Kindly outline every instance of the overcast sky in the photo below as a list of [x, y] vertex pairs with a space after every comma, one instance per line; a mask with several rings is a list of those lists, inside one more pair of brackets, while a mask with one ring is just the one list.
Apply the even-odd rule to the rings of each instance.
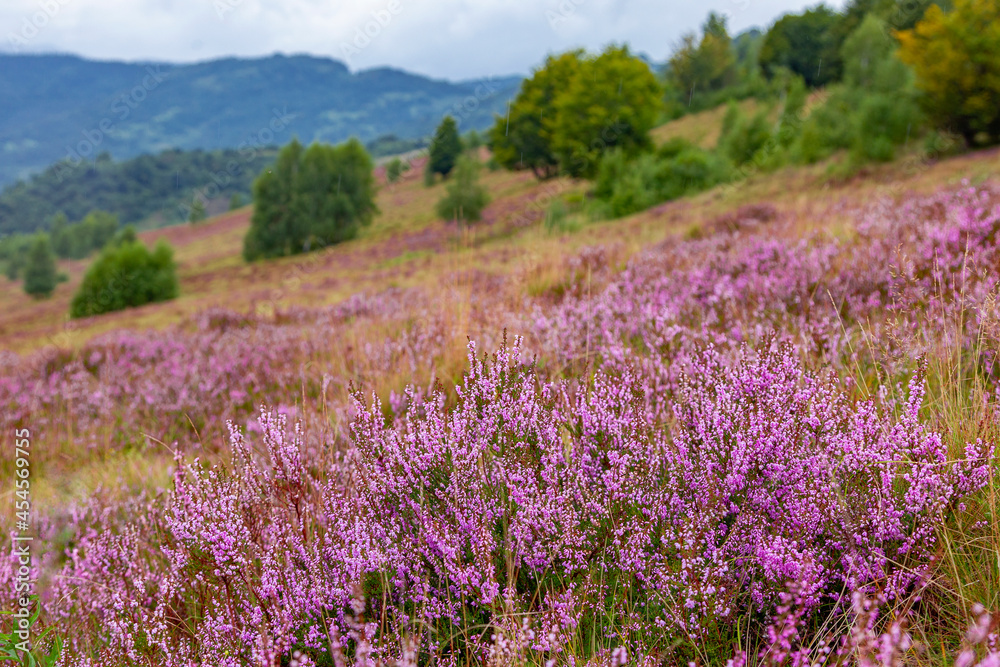
[[728, 15], [732, 34], [752, 26], [765, 26], [781, 14], [815, 4], [798, 0], [710, 0], [706, 3], [685, 0], [101, 0], [0, 0], [0, 49], [9, 52], [66, 52], [104, 60], [188, 62], [232, 55], [257, 56], [278, 52], [324, 55], [344, 60], [354, 70], [387, 65], [441, 78], [458, 79], [528, 72], [549, 53], [581, 46], [595, 51], [611, 41], [624, 42], [658, 61], [665, 60], [683, 33], [698, 28], [710, 8]]

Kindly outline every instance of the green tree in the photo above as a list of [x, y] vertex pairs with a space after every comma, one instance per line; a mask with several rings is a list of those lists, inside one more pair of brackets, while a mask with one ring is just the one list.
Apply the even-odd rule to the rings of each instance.
[[843, 82], [848, 86], [874, 92], [897, 92], [911, 87], [912, 75], [908, 67], [895, 56], [898, 44], [889, 32], [886, 22], [871, 13], [861, 23], [845, 40], [842, 49], [843, 71]]
[[441, 218], [447, 220], [463, 220], [467, 222], [480, 221], [483, 210], [489, 202], [489, 197], [486, 191], [479, 182], [479, 172], [480, 166], [478, 161], [468, 156], [461, 156], [458, 161], [454, 170], [454, 175], [447, 187], [445, 196], [438, 202], [437, 211]]
[[258, 258], [282, 256], [293, 252], [289, 242], [292, 216], [292, 205], [304, 146], [295, 138], [281, 150], [273, 167], [265, 169], [253, 184], [254, 208], [250, 228], [244, 240], [243, 255], [248, 262]]
[[71, 257], [75, 259], [83, 258], [89, 255], [94, 251], [103, 247], [113, 238], [119, 227], [118, 216], [105, 211], [93, 210], [83, 220], [76, 224], [70, 226], [71, 240]]
[[473, 152], [477, 151], [482, 146], [483, 140], [479, 133], [475, 130], [470, 130], [462, 140], [463, 147], [468, 151]]
[[588, 58], [581, 62], [579, 73], [557, 99], [556, 125], [553, 130], [552, 143], [562, 171], [574, 177], [591, 177], [596, 174], [601, 155], [610, 148], [619, 147], [630, 156], [650, 146], [649, 130], [653, 127], [662, 109], [661, 88], [646, 63], [630, 54], [627, 47], [612, 46], [596, 57]]
[[403, 162], [397, 157], [391, 160], [386, 166], [385, 172], [386, 174], [386, 179], [388, 183], [396, 183], [401, 177], [403, 170]]
[[31, 246], [23, 270], [24, 276], [23, 289], [29, 295], [37, 299], [48, 298], [56, 288], [57, 280], [55, 258], [51, 248], [48, 235], [39, 234]]
[[53, 216], [50, 228], [50, 236], [54, 253], [59, 257], [64, 258], [70, 257], [71, 247], [71, 239], [69, 231], [70, 226], [66, 214], [60, 211]]
[[201, 199], [196, 197], [192, 202], [190, 212], [188, 218], [188, 223], [195, 224], [203, 221], [207, 218], [207, 214], [205, 206]]
[[229, 206], [229, 210], [232, 211], [242, 207], [243, 205], [243, 201], [240, 193], [233, 193], [231, 196]]
[[537, 179], [551, 178], [558, 173], [559, 160], [553, 146], [553, 134], [556, 123], [558, 96], [569, 87], [570, 83], [580, 70], [583, 52], [579, 50], [548, 57], [543, 66], [536, 70], [531, 77], [523, 81], [517, 96], [511, 104], [506, 115], [497, 117], [490, 133], [490, 148], [497, 163], [510, 170], [531, 169]]
[[6, 263], [4, 272], [8, 279], [12, 281], [17, 280], [23, 268], [32, 245], [36, 239], [35, 235], [14, 234], [0, 239], [0, 258]]
[[247, 261], [300, 253], [353, 238], [361, 226], [369, 223], [377, 212], [372, 160], [360, 142], [353, 140], [334, 146], [316, 143], [305, 149], [296, 139], [282, 149], [274, 167], [263, 172], [254, 184], [254, 210], [250, 228], [244, 240], [244, 256]]
[[112, 240], [111, 243], [117, 246], [122, 244], [136, 242], [138, 239], [134, 225], [126, 225], [120, 230]]
[[458, 158], [462, 151], [462, 146], [455, 120], [448, 114], [439, 125], [432, 140], [429, 150], [429, 167], [434, 174], [439, 174], [446, 179], [454, 167]]
[[[738, 166], [751, 161], [754, 157], [771, 139], [771, 125], [768, 121], [766, 112], [761, 111], [748, 120], [734, 104], [726, 115], [724, 126], [718, 142], [718, 150]], [[732, 109], [736, 109], [736, 113], [732, 114]]]
[[976, 145], [982, 134], [986, 143], [1000, 141], [1000, 19], [1000, 0], [956, 0], [953, 10], [946, 14], [936, 5], [931, 6], [913, 29], [896, 33], [900, 43], [899, 58], [915, 70], [917, 87], [921, 91], [924, 108], [939, 127], [961, 134], [969, 146]]
[[734, 82], [736, 56], [726, 25], [726, 18], [712, 11], [702, 27], [702, 38], [698, 43], [693, 32], [683, 36], [681, 46], [674, 52], [669, 62], [669, 74], [670, 78], [681, 94], [690, 99], [696, 91], [705, 92], [718, 90]]
[[88, 269], [78, 290], [71, 303], [70, 316], [75, 319], [173, 299], [177, 296], [179, 289], [172, 249], [161, 239], [151, 253], [143, 243], [136, 241], [125, 241], [119, 245], [108, 245]]
[[822, 4], [799, 15], [787, 14], [776, 21], [765, 36], [759, 56], [760, 67], [771, 77], [782, 67], [802, 77], [809, 87], [818, 87], [839, 79], [840, 71], [839, 43], [834, 31], [840, 17], [832, 10]]

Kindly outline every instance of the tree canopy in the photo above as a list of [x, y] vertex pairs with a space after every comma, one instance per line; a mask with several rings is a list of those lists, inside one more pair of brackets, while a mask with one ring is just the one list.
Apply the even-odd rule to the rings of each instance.
[[432, 173], [447, 177], [454, 167], [458, 158], [462, 151], [462, 145], [455, 119], [449, 115], [444, 117], [436, 130], [429, 149], [429, 157], [428, 168]]
[[523, 82], [520, 90], [505, 116], [498, 116], [490, 134], [490, 142], [494, 158], [500, 165], [512, 170], [531, 169], [538, 179], [550, 178], [558, 173], [559, 160], [553, 146], [553, 137], [557, 116], [557, 98], [579, 72], [584, 54], [581, 49], [557, 55], [550, 55], [542, 66]]
[[837, 13], [822, 4], [799, 15], [787, 14], [776, 21], [765, 36], [759, 56], [760, 64], [766, 74], [774, 75], [779, 68], [785, 68], [802, 77], [809, 87], [818, 87], [837, 80], [840, 75], [839, 45], [834, 30], [840, 19]]
[[656, 122], [662, 107], [662, 90], [656, 78], [645, 62], [631, 55], [627, 47], [611, 46], [599, 55], [582, 59], [577, 75], [572, 78], [556, 102], [556, 118], [552, 136], [552, 144], [562, 171], [574, 177], [591, 177], [596, 174], [601, 154], [618, 146], [627, 154], [634, 154], [650, 145], [649, 132]]
[[24, 269], [24, 292], [37, 299], [50, 297], [55, 288], [57, 283], [57, 278], [55, 260], [48, 237], [44, 235], [38, 235], [32, 244], [27, 257]]
[[377, 211], [372, 160], [359, 141], [353, 139], [337, 146], [316, 143], [305, 149], [296, 139], [282, 149], [273, 168], [263, 172], [254, 183], [255, 206], [250, 228], [244, 240], [244, 256], [248, 261], [301, 253], [353, 238], [361, 226], [369, 223]]
[[898, 32], [900, 60], [913, 67], [925, 110], [941, 126], [960, 134], [970, 146], [984, 139], [986, 143], [1000, 142], [1000, 19], [1000, 0], [956, 0], [954, 9], [946, 14], [938, 5], [929, 6], [922, 20], [911, 30]]

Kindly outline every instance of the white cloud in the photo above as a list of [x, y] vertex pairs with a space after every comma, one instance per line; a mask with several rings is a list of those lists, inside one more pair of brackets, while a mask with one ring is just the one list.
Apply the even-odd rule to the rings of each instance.
[[364, 41], [366, 28], [369, 42], [355, 52], [349, 63], [355, 69], [386, 65], [451, 79], [530, 71], [548, 53], [578, 47], [598, 49], [610, 42], [626, 42], [657, 60], [664, 60], [684, 32], [697, 29], [710, 9], [728, 14], [733, 33], [754, 25], [764, 26], [784, 11], [797, 11], [811, 3], [801, 0], [711, 0], [706, 3], [654, 0], [361, 0], [333, 2], [326, 0], [4, 0], [0, 5], [0, 47], [5, 50], [69, 52], [100, 59], [186, 62], [224, 56], [258, 56], [276, 52], [307, 53], [342, 58], [345, 46]]

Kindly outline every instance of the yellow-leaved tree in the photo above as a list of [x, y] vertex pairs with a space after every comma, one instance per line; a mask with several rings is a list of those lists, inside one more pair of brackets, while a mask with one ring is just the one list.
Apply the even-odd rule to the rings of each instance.
[[961, 134], [969, 146], [1000, 141], [1000, 0], [956, 0], [952, 10], [946, 14], [936, 5], [931, 5], [913, 29], [895, 33], [900, 43], [899, 58], [914, 68], [926, 111], [939, 127]]

